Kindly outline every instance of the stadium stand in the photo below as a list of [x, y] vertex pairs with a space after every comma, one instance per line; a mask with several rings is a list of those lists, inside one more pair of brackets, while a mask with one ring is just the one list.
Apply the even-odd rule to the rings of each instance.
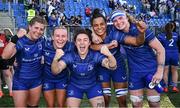
[[[68, 22], [70, 21], [72, 16], [81, 16], [81, 26], [90, 26], [89, 17], [88, 18], [85, 14], [85, 9], [87, 4], [92, 10], [96, 8], [98, 8], [104, 11], [107, 16], [109, 16], [112, 11], [112, 8], [109, 7], [109, 0], [80, 0], [79, 2], [72, 0], [65, 0], [61, 2], [63, 3], [56, 3], [52, 5], [57, 12], [58, 13], [57, 17], [61, 13], [63, 13], [66, 17], [66, 21]], [[149, 26], [158, 27], [162, 27], [168, 22], [172, 20], [170, 15], [166, 13], [163, 14], [158, 16], [158, 13], [156, 12], [154, 13], [153, 11], [149, 13], [143, 10], [143, 0], [115, 0], [117, 1], [115, 5], [118, 6], [125, 8], [126, 11], [130, 12], [135, 15], [134, 16], [144, 20], [148, 23]], [[27, 24], [27, 9], [24, 7], [28, 4], [22, 4], [11, 3], [11, 8], [13, 13], [12, 15], [15, 20], [15, 27], [17, 28], [28, 25]], [[6, 3], [0, 2], [0, 11], [8, 11], [8, 3]], [[48, 10], [48, 9], [51, 4], [51, 2], [48, 3], [50, 4], [45, 4], [46, 10]], [[37, 13], [38, 13], [39, 9], [44, 8], [44, 4], [43, 6], [38, 6], [40, 8], [36, 9]], [[63, 10], [59, 13], [59, 8], [62, 8], [63, 6]], [[48, 12], [48, 11], [46, 12], [50, 15]], [[59, 19], [60, 21], [62, 20], [60, 19]], [[36, 8], [37, 8], [37, 6], [35, 7]]]

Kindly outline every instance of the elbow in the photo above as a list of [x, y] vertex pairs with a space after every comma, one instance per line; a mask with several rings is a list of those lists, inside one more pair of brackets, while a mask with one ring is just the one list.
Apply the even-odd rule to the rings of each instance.
[[110, 67], [111, 70], [116, 70], [117, 69], [117, 65], [113, 66], [115, 67]]
[[164, 56], [165, 56], [165, 48], [162, 46], [161, 50]]
[[10, 58], [9, 57], [3, 53], [2, 53], [1, 57], [3, 57], [1, 58], [6, 60]]
[[144, 44], [145, 39], [140, 39], [142, 40], [136, 40], [136, 42], [135, 46], [139, 46], [143, 44]]

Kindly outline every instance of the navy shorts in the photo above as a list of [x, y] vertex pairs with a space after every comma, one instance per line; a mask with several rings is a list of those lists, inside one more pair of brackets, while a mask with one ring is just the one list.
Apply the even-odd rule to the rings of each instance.
[[81, 99], [83, 99], [83, 95], [86, 94], [87, 98], [89, 99], [99, 96], [103, 96], [102, 88], [100, 84], [97, 84], [87, 89], [81, 89], [71, 84], [69, 86], [68, 84], [67, 91], [67, 97], [73, 97]]
[[65, 82], [51, 82], [45, 81], [47, 82], [43, 82], [42, 86], [43, 84], [43, 91], [53, 90], [58, 89], [66, 89], [67, 85], [67, 83]]
[[13, 77], [13, 83], [12, 90], [30, 90], [31, 89], [39, 86], [42, 85], [42, 79], [40, 78], [30, 79], [26, 79]]

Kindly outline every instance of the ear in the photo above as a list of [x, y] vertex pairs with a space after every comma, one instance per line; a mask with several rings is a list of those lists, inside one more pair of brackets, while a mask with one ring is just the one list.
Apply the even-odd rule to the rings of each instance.
[[89, 47], [91, 45], [91, 41], [89, 41]]
[[54, 40], [54, 36], [52, 36], [52, 40]]

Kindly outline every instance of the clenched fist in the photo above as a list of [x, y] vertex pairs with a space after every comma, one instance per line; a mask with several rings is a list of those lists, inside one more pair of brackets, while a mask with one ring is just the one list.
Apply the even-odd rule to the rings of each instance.
[[107, 56], [111, 56], [112, 55], [107, 46], [105, 45], [104, 44], [101, 48], [100, 52], [105, 55]]
[[146, 23], [142, 21], [137, 21], [136, 24], [139, 31], [139, 32], [144, 33], [146, 31], [147, 27]]
[[26, 29], [22, 28], [20, 28], [17, 33], [18, 38], [22, 37], [27, 34], [27, 33]]
[[110, 41], [112, 42], [108, 44], [108, 48], [111, 49], [118, 47], [118, 42], [116, 40], [112, 40], [114, 41]]
[[61, 49], [56, 49], [56, 53], [54, 59], [58, 60], [64, 55], [64, 51]]

